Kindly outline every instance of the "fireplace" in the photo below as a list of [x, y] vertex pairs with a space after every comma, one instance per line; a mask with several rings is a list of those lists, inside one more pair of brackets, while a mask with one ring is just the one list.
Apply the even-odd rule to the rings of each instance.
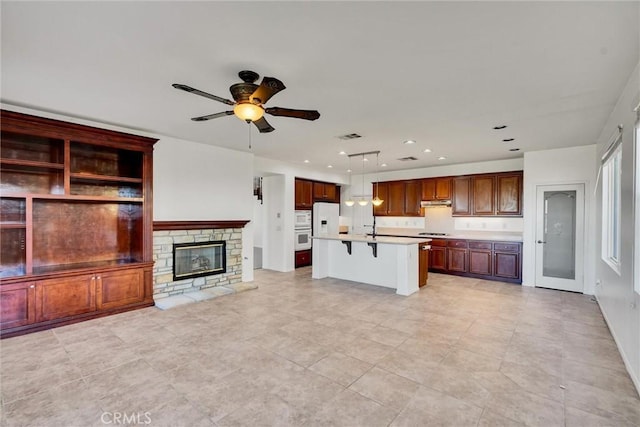
[[222, 274], [226, 272], [226, 241], [221, 240], [219, 241], [214, 241], [191, 243], [173, 244], [173, 276], [174, 280], [179, 280], [211, 275]]

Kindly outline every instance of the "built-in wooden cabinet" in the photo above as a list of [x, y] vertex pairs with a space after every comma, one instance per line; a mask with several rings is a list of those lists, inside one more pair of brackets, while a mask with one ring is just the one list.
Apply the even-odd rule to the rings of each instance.
[[377, 195], [381, 199], [384, 201], [380, 206], [373, 206], [373, 216], [387, 216], [388, 209], [389, 193], [389, 186], [387, 182], [381, 183], [373, 183], [373, 196]]
[[311, 250], [303, 250], [299, 251], [295, 251], [295, 268], [311, 265], [312, 263], [312, 255]]
[[451, 177], [440, 177], [436, 178], [426, 178], [422, 180], [422, 201], [451, 200]]
[[295, 181], [295, 209], [311, 209], [313, 204], [313, 181], [296, 178]]
[[429, 261], [429, 270], [441, 273], [482, 278], [489, 280], [505, 281], [515, 283], [521, 283], [521, 242], [503, 242], [450, 239], [432, 239]]
[[496, 215], [505, 216], [522, 216], [523, 175], [521, 171], [519, 172], [496, 174]]
[[472, 194], [471, 179], [470, 177], [454, 177], [452, 180], [452, 216], [469, 216], [472, 214], [471, 207], [472, 209], [471, 200]]
[[[6, 111], [2, 111], [2, 139], [0, 147], [0, 241], [2, 256], [0, 260], [0, 299], [2, 310], [0, 326], [4, 337], [112, 312], [152, 305], [152, 165], [153, 139]], [[110, 304], [100, 304], [98, 297], [100, 283], [108, 287], [110, 295], [130, 294], [131, 282], [118, 272], [126, 269], [149, 270], [148, 274], [140, 273], [136, 298], [113, 299]], [[108, 286], [99, 280], [109, 277]]]
[[495, 187], [495, 175], [476, 175], [471, 178], [472, 192], [471, 196], [472, 212], [472, 216], [478, 216], [495, 215], [495, 200], [496, 196]]
[[313, 197], [314, 201], [336, 202], [337, 188], [336, 184], [331, 183], [317, 182], [313, 182]]
[[418, 282], [418, 286], [421, 287], [426, 285], [428, 280], [429, 252], [429, 246], [427, 243], [419, 244], [419, 261]]
[[409, 180], [404, 182], [405, 191], [404, 206], [404, 216], [421, 216], [421, 208], [420, 204], [422, 196], [422, 180]]

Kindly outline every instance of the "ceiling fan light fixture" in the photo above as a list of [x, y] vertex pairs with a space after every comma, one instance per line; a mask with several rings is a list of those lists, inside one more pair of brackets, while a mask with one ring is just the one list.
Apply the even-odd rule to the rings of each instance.
[[260, 106], [254, 104], [250, 102], [243, 102], [235, 105], [233, 111], [236, 116], [240, 119], [247, 122], [253, 122], [258, 120], [262, 118], [264, 114], [264, 109]]

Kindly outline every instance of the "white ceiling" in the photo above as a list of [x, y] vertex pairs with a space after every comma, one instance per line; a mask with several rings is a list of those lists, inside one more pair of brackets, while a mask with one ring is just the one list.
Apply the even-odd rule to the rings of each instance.
[[[266, 105], [319, 110], [322, 117], [315, 122], [265, 115], [276, 131], [262, 135], [252, 126], [253, 154], [300, 164], [309, 158], [308, 168], [324, 169], [331, 163], [337, 173], [347, 169], [348, 158], [337, 154], [381, 150], [380, 159], [392, 170], [518, 157], [525, 151], [593, 144], [639, 59], [639, 2], [633, 2], [205, 2], [1, 2], [2, 102], [249, 152], [247, 125], [232, 116], [196, 123], [189, 118], [229, 109], [226, 105], [172, 88], [171, 83], [182, 83], [230, 99], [229, 86], [239, 81], [238, 71], [246, 69], [281, 79], [288, 88], [274, 96]], [[343, 142], [337, 136], [356, 131], [363, 138]], [[398, 162], [405, 155], [419, 158], [414, 162]], [[509, 128], [498, 132], [491, 127], [504, 124]], [[401, 143], [409, 138], [418, 142], [412, 146]], [[502, 138], [516, 139], [504, 144]]]

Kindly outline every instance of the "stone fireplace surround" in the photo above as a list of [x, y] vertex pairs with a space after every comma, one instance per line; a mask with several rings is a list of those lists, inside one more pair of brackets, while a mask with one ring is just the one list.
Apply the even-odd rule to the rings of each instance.
[[[153, 276], [153, 296], [156, 301], [168, 297], [202, 291], [206, 289], [220, 287], [221, 291], [228, 286], [242, 282], [242, 228], [250, 221], [246, 220], [227, 220], [223, 221], [154, 221], [153, 242], [153, 257], [154, 261]], [[208, 276], [173, 281], [173, 244], [203, 242], [212, 240], [226, 240], [226, 252], [227, 266], [226, 273]]]

